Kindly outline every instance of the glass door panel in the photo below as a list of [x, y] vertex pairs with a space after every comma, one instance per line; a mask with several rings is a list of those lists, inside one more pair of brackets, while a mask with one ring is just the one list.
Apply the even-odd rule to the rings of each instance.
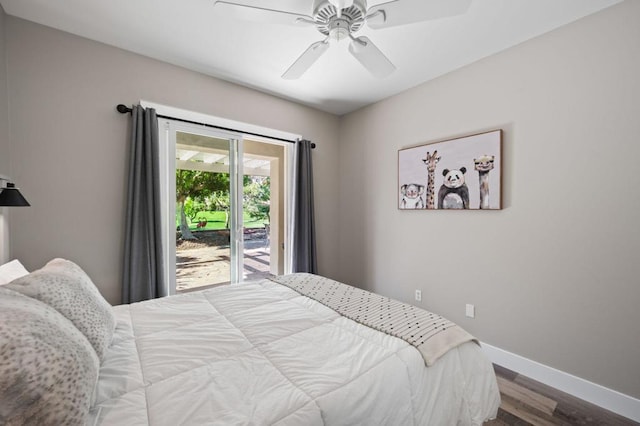
[[243, 143], [243, 171], [244, 175], [243, 202], [243, 219], [244, 223], [243, 236], [244, 243], [243, 258], [243, 280], [253, 280], [275, 275], [282, 274], [284, 270], [284, 249], [282, 244], [284, 236], [284, 146], [276, 144], [246, 139]]
[[175, 135], [175, 287], [177, 292], [184, 292], [238, 281], [240, 271], [237, 254], [239, 250], [238, 237], [238, 212], [242, 207], [238, 205], [238, 199], [236, 182], [238, 174], [237, 159], [238, 139], [230, 138], [204, 131], [193, 132], [186, 129], [176, 129]]

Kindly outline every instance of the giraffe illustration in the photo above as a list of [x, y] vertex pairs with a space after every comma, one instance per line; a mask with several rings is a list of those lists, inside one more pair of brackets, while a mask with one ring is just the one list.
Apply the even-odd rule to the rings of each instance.
[[495, 156], [484, 155], [474, 160], [474, 168], [479, 174], [479, 184], [480, 200], [479, 209], [489, 209], [489, 173], [494, 167], [494, 162]]
[[427, 152], [426, 157], [423, 161], [427, 167], [428, 173], [427, 187], [426, 194], [426, 209], [435, 209], [435, 173], [436, 165], [440, 159], [437, 155], [437, 149], [431, 156], [429, 152]]

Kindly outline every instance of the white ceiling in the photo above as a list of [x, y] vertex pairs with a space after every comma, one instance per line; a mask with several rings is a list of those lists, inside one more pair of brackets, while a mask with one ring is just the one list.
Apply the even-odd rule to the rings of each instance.
[[[223, 15], [211, 0], [0, 0], [6, 13], [239, 84], [256, 89], [336, 114], [341, 115], [403, 91], [468, 64], [615, 4], [622, 0], [474, 0], [466, 14], [454, 17], [377, 30], [365, 27], [356, 34], [368, 36], [398, 68], [392, 75], [383, 79], [373, 78], [347, 51], [348, 41], [337, 42], [298, 80], [284, 80], [280, 76], [309, 45], [325, 38], [312, 27], [298, 27], [267, 23], [239, 21]], [[310, 15], [313, 0], [238, 0], [247, 4]], [[389, 0], [369, 0], [369, 6]]]

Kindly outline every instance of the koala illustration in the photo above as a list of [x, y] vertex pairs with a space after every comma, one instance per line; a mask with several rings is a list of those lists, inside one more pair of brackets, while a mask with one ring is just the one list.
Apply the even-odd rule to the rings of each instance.
[[422, 198], [423, 193], [425, 188], [423, 185], [415, 184], [405, 184], [400, 187], [400, 191], [402, 195], [402, 199], [400, 207], [402, 209], [420, 209], [424, 208], [424, 202]]
[[469, 191], [465, 181], [464, 175], [466, 172], [466, 167], [462, 167], [458, 170], [451, 170], [447, 169], [443, 170], [444, 182], [440, 188], [438, 194], [438, 209], [469, 209]]

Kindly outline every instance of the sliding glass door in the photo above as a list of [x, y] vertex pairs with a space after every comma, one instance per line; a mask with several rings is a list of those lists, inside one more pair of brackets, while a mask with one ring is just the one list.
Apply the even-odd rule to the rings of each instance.
[[161, 119], [159, 123], [161, 150], [162, 197], [165, 253], [167, 268], [166, 273], [172, 294], [284, 273], [286, 204], [285, 146], [261, 140], [246, 140], [239, 134], [171, 120]]

